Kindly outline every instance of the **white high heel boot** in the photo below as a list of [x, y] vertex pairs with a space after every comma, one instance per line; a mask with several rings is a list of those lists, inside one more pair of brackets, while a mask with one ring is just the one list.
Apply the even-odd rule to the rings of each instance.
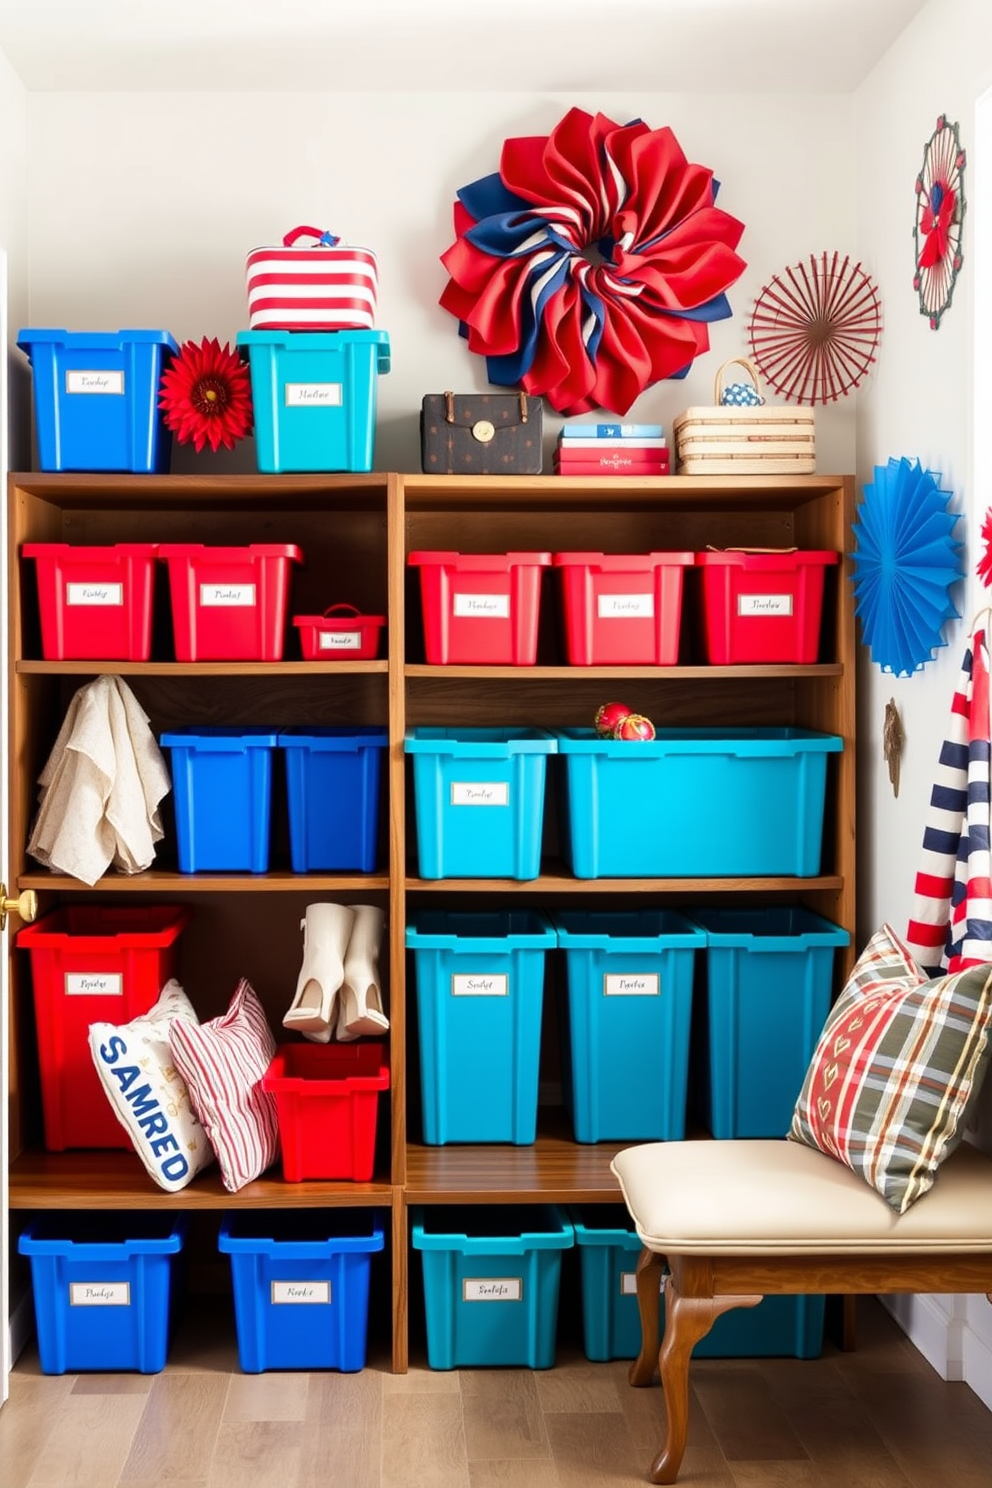
[[371, 905], [355, 905], [354, 919], [344, 961], [344, 975], [340, 990], [336, 1038], [342, 1042], [352, 1041], [364, 1035], [380, 1036], [389, 1029], [389, 1018], [383, 1013], [378, 968], [378, 956], [385, 918], [383, 910]]
[[293, 1001], [282, 1021], [285, 1028], [302, 1034], [312, 1042], [329, 1043], [334, 1028], [336, 999], [343, 980], [345, 951], [348, 945], [355, 916], [351, 907], [335, 903], [315, 903], [308, 906], [301, 927], [304, 932], [303, 960]]

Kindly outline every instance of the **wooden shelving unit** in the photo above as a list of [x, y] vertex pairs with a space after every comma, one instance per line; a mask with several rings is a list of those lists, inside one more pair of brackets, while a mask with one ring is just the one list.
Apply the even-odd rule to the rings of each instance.
[[[615, 1202], [609, 1159], [622, 1144], [576, 1144], [561, 1109], [542, 1107], [534, 1146], [429, 1147], [420, 1141], [415, 1091], [407, 1077], [418, 1056], [407, 1030], [407, 911], [445, 895], [495, 905], [501, 900], [579, 904], [635, 895], [646, 904], [710, 901], [804, 903], [852, 931], [854, 927], [854, 621], [845, 561], [829, 574], [821, 662], [811, 666], [710, 667], [689, 650], [678, 666], [578, 669], [564, 665], [552, 585], [544, 586], [536, 667], [427, 666], [423, 653], [416, 574], [406, 568], [408, 551], [437, 548], [467, 552], [560, 549], [623, 552], [727, 546], [829, 548], [844, 553], [854, 514], [851, 477], [635, 478], [451, 478], [390, 474], [218, 477], [16, 474], [9, 478], [8, 888], [37, 890], [42, 914], [62, 903], [150, 900], [193, 905], [195, 917], [182, 942], [182, 979], [202, 1018], [221, 1012], [241, 974], [253, 981], [277, 1033], [299, 972], [301, 912], [315, 897], [374, 900], [387, 910], [391, 1088], [380, 1109], [376, 1172], [372, 1183], [283, 1183], [276, 1170], [232, 1197], [209, 1169], [177, 1196], [159, 1190], [130, 1153], [44, 1152], [28, 958], [8, 941], [11, 1037], [10, 1200], [12, 1209], [374, 1206], [391, 1212], [393, 1368], [404, 1371], [408, 1355], [408, 1203]], [[670, 724], [796, 725], [842, 734], [846, 749], [830, 762], [822, 867], [816, 878], [576, 880], [550, 844], [538, 879], [427, 881], [417, 875], [403, 733], [417, 724], [565, 726], [588, 722], [607, 694], [635, 697], [643, 711]], [[95, 887], [43, 870], [24, 852], [36, 799], [36, 782], [75, 689], [101, 671], [124, 675], [158, 734], [179, 724], [387, 724], [390, 738], [380, 867], [375, 874], [292, 874], [283, 823], [274, 805], [272, 868], [268, 874], [180, 875], [171, 834], [153, 868], [132, 878], [109, 872]], [[170, 628], [164, 584], [156, 602], [158, 648], [149, 662], [42, 661], [33, 565], [18, 556], [25, 541], [101, 544], [122, 541], [293, 542], [303, 550], [306, 565], [293, 574], [292, 611], [319, 614], [330, 602], [347, 599], [366, 613], [388, 614], [388, 656], [374, 662], [176, 663], [169, 654]], [[837, 954], [837, 986], [850, 968], [851, 954]]]

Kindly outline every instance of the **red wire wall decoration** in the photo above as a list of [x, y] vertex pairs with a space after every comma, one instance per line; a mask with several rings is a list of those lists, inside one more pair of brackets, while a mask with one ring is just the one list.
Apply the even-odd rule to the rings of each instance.
[[767, 383], [786, 399], [809, 405], [832, 403], [858, 386], [874, 362], [882, 327], [880, 300], [876, 287], [861, 265], [836, 252], [816, 254], [776, 275], [758, 295], [748, 328], [753, 357]]

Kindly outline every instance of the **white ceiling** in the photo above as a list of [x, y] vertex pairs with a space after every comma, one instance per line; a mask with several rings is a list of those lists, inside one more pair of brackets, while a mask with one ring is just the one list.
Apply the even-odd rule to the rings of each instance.
[[0, 0], [0, 47], [29, 91], [418, 91], [567, 92], [620, 91], [847, 92], [856, 88], [926, 0]]

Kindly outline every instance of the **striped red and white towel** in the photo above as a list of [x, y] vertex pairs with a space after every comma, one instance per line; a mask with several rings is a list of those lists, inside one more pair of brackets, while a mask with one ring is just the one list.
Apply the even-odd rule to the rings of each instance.
[[990, 855], [990, 790], [989, 633], [992, 626], [992, 611], [984, 611], [976, 620], [966, 649], [952, 702], [949, 726], [942, 745], [925, 824], [922, 859], [916, 876], [914, 898], [907, 934], [907, 946], [916, 961], [932, 976], [992, 961], [992, 859]]

